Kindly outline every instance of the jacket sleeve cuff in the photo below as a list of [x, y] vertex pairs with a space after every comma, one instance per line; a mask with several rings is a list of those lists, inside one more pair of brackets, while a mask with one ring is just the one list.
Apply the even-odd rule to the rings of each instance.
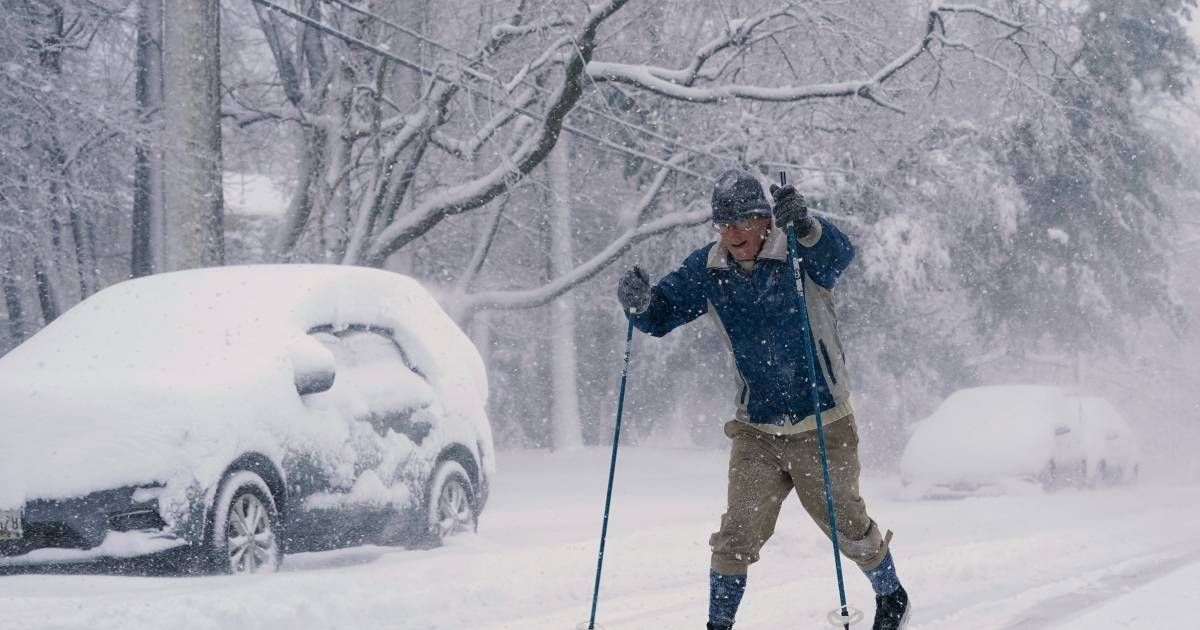
[[823, 233], [823, 229], [822, 222], [815, 217], [810, 217], [810, 230], [806, 235], [797, 239], [798, 244], [804, 247], [809, 248], [815, 246], [820, 239]]

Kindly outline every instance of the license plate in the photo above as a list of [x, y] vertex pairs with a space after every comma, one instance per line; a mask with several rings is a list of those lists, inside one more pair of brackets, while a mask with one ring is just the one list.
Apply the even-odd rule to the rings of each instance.
[[14, 540], [23, 538], [23, 531], [22, 522], [23, 510], [19, 509], [13, 509], [9, 510], [0, 510], [0, 541], [5, 540]]

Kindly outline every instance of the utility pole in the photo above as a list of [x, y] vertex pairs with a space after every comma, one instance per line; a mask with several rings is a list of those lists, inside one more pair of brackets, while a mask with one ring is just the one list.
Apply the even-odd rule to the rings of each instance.
[[221, 128], [220, 123], [220, 85], [219, 0], [165, 0], [163, 28], [165, 187], [164, 255], [158, 266], [161, 271], [220, 265], [224, 262]]

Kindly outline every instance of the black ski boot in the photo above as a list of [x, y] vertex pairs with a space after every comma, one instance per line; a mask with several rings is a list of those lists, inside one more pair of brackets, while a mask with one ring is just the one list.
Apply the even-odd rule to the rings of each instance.
[[902, 586], [889, 595], [876, 596], [876, 613], [872, 630], [899, 630], [903, 628], [908, 620], [909, 610], [909, 600], [906, 592]]
[[710, 622], [707, 625], [707, 630], [732, 630], [732, 625], [717, 625]]

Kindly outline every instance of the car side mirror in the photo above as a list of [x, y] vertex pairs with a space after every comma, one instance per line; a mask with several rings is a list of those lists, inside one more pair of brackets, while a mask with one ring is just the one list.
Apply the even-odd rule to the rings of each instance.
[[332, 388], [334, 383], [336, 374], [334, 370], [323, 371], [300, 372], [295, 373], [295, 384], [298, 394], [302, 396], [324, 392]]
[[293, 367], [295, 388], [300, 396], [304, 396], [324, 392], [332, 388], [336, 375], [336, 365], [332, 352], [324, 345], [310, 335], [304, 335], [295, 340], [289, 348], [290, 359]]

